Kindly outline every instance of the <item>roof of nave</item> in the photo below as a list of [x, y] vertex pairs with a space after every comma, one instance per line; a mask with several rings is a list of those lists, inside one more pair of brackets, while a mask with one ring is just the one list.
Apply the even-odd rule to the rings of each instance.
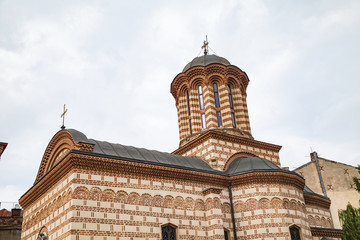
[[84, 143], [93, 144], [94, 148], [92, 154], [96, 154], [117, 157], [123, 159], [140, 161], [147, 164], [164, 165], [169, 167], [173, 167], [187, 169], [195, 171], [207, 172], [217, 174], [231, 176], [244, 174], [254, 172], [284, 172], [298, 175], [297, 173], [281, 169], [280, 167], [268, 160], [258, 157], [240, 157], [234, 160], [229, 166], [226, 171], [214, 170], [207, 162], [200, 158], [196, 157], [189, 157], [163, 152], [130, 146], [91, 139], [88, 139], [85, 134], [74, 129], [66, 129], [72, 136], [76, 143]]
[[66, 129], [70, 133], [76, 143], [80, 142], [94, 144], [94, 148], [93, 153], [118, 157], [128, 159], [134, 159], [142, 161], [147, 163], [159, 165], [165, 165], [179, 167], [189, 169], [205, 171], [210, 172], [215, 172], [215, 170], [205, 161], [197, 157], [187, 157], [154, 150], [150, 150], [142, 148], [132, 147], [134, 146], [128, 146], [116, 143], [110, 143], [105, 141], [101, 141], [87, 138], [86, 135], [74, 129]]
[[210, 64], [217, 63], [225, 65], [231, 65], [229, 61], [226, 59], [222, 57], [215, 55], [204, 55], [195, 58], [185, 66], [182, 72], [185, 72], [192, 67], [197, 66], [206, 66]]

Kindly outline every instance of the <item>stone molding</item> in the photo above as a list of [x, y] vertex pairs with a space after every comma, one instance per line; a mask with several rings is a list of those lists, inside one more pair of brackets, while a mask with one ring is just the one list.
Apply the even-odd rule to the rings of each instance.
[[310, 227], [311, 229], [312, 236], [321, 237], [326, 237], [341, 238], [343, 235], [343, 230], [339, 229], [321, 228], [314, 227]]
[[72, 150], [62, 159], [31, 188], [22, 196], [19, 202], [24, 209], [37, 199], [57, 182], [68, 174], [72, 174], [77, 169], [84, 169], [96, 172], [104, 172], [112, 174], [118, 173], [135, 174], [179, 179], [190, 180], [215, 184], [221, 186], [226, 187], [230, 180], [234, 185], [239, 185], [253, 183], [281, 183], [287, 185], [293, 185], [303, 190], [304, 180], [296, 174], [284, 172], [254, 172], [230, 177], [225, 175], [222, 175], [220, 171], [212, 173], [203, 172], [185, 169], [150, 164], [112, 158], [99, 156], [94, 154], [77, 150]]
[[70, 132], [66, 130], [61, 130], [57, 133], [54, 136], [49, 143], [46, 149], [41, 162], [37, 176], [35, 182], [39, 181], [39, 179], [45, 175], [50, 169], [68, 153], [71, 149], [75, 149], [92, 152], [94, 148], [94, 144], [84, 143], [82, 142], [76, 143], [73, 138]]
[[309, 205], [313, 205], [321, 207], [328, 209], [329, 209], [331, 204], [331, 200], [329, 199], [322, 198], [322, 197], [310, 194], [304, 193], [304, 199], [306, 204]]
[[247, 138], [237, 136], [222, 132], [218, 130], [208, 130], [198, 137], [185, 145], [174, 151], [171, 153], [181, 155], [192, 149], [209, 139], [214, 139], [232, 142], [235, 143], [241, 144], [254, 147], [255, 148], [259, 148], [276, 152], [279, 152], [282, 146], [277, 145], [259, 141]]

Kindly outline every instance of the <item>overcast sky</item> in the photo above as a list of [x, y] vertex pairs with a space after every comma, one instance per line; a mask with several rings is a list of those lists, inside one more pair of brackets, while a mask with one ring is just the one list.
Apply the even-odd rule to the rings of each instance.
[[247, 73], [250, 79], [247, 98], [252, 132], [255, 139], [284, 146], [279, 154], [282, 165], [293, 169], [309, 161], [311, 149], [317, 151], [322, 157], [355, 166], [360, 163], [360, 84], [358, 71], [360, 63], [360, 1], [255, 1], [48, 1], [34, 1], [0, 0], [0, 142], [7, 142], [8, 146], [0, 161], [0, 201], [17, 201], [33, 184], [43, 155], [48, 143], [61, 126], [61, 114], [64, 102], [69, 110], [65, 120], [66, 127], [79, 130], [90, 138], [168, 152], [178, 149], [179, 140], [175, 102], [170, 93], [170, 83], [186, 64], [199, 54], [203, 40], [208, 34], [209, 46], [218, 55], [224, 57]]

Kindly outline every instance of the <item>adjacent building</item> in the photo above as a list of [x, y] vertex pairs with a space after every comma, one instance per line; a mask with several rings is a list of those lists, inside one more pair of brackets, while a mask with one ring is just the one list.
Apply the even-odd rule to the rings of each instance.
[[360, 175], [357, 168], [349, 165], [319, 157], [317, 153], [313, 152], [311, 155], [311, 161], [293, 170], [304, 177], [306, 185], [310, 187], [315, 193], [329, 197], [331, 200], [331, 206], [330, 208], [335, 228], [342, 228], [339, 218], [338, 213], [339, 210], [345, 210], [348, 203], [357, 208], [360, 208], [360, 193], [356, 190], [353, 179], [355, 177], [360, 178]]

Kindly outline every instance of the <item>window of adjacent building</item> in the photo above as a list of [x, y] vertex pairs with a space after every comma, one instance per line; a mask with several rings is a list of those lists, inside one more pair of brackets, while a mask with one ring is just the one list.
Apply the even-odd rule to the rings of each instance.
[[290, 232], [291, 240], [301, 240], [300, 233], [300, 229], [296, 226], [294, 225], [289, 228]]
[[188, 114], [189, 118], [189, 122], [190, 134], [192, 134], [192, 127], [191, 116], [190, 118], [191, 114], [191, 110], [190, 105], [189, 94], [187, 90], [186, 92], [187, 100]]
[[[218, 87], [217, 83], [214, 83], [213, 86], [215, 102], [215, 106], [216, 108], [220, 108], [220, 103], [219, 98]], [[216, 111], [217, 119], [218, 123], [218, 127], [221, 127], [222, 125], [221, 113], [220, 111]]]
[[176, 240], [176, 228], [173, 226], [169, 224], [167, 225], [162, 226], [162, 240]]
[[231, 89], [230, 85], [228, 85], [228, 90], [229, 100], [231, 111], [232, 122], [233, 128], [236, 128], [236, 121], [234, 109], [233, 100]]
[[201, 116], [202, 128], [205, 129], [206, 129], [206, 121], [204, 109], [204, 103], [203, 90], [201, 84], [198, 88], [199, 98], [200, 106]]

